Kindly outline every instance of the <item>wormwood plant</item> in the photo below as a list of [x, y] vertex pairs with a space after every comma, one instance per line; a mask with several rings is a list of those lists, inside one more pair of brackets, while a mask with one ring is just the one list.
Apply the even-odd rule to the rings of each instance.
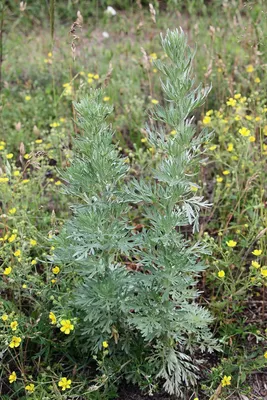
[[[195, 88], [191, 73], [194, 53], [188, 46], [183, 31], [174, 30], [161, 37], [163, 48], [168, 57], [163, 61], [158, 60], [154, 63], [162, 74], [162, 89], [166, 97], [165, 106], [156, 106], [147, 133], [148, 141], [155, 150], [159, 160], [156, 166], [139, 179], [132, 176], [128, 165], [113, 143], [113, 131], [106, 121], [113, 108], [102, 101], [103, 95], [101, 90], [91, 91], [88, 96], [75, 105], [79, 117], [78, 124], [84, 134], [75, 140], [75, 156], [71, 166], [63, 175], [67, 183], [64, 191], [77, 199], [77, 203], [72, 206], [73, 216], [59, 236], [53, 262], [65, 265], [65, 272], [74, 271], [77, 277], [73, 293], [68, 299], [69, 312], [77, 317], [76, 332], [77, 339], [89, 354], [99, 354], [103, 341], [108, 342], [109, 352], [100, 366], [107, 376], [122, 374], [129, 380], [142, 386], [155, 386], [156, 382], [163, 381], [165, 390], [171, 394], [182, 395], [186, 387], [195, 384], [198, 374], [198, 363], [195, 352], [212, 351], [216, 345], [208, 327], [212, 319], [208, 311], [197, 304], [196, 300], [199, 294], [196, 286], [198, 275], [205, 269], [200, 256], [206, 251], [203, 244], [184, 238], [183, 230], [191, 224], [195, 232], [198, 228], [198, 221], [200, 209], [209, 205], [195, 194], [194, 174], [200, 162], [202, 144], [206, 141], [209, 135], [205, 130], [197, 134], [191, 115], [194, 109], [203, 103], [209, 91], [201, 86]], [[165, 135], [171, 128], [176, 135]], [[135, 229], [138, 222], [142, 229]]]

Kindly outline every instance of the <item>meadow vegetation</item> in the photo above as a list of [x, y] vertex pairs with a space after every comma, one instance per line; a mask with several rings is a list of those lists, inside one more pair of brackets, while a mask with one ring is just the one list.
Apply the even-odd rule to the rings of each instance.
[[[188, 1], [170, 0], [165, 2], [125, 1], [66, 2], [51, 0], [49, 5], [38, 1], [20, 2], [10, 1], [0, 3], [0, 61], [0, 130], [0, 399], [122, 399], [120, 389], [131, 384], [152, 396], [164, 391], [184, 399], [262, 399], [266, 396], [267, 350], [267, 257], [266, 250], [267, 218], [266, 197], [267, 121], [266, 76], [267, 56], [267, 6], [264, 0], [255, 2], [229, 1]], [[181, 31], [174, 31], [180, 27], [185, 31], [190, 50]]]

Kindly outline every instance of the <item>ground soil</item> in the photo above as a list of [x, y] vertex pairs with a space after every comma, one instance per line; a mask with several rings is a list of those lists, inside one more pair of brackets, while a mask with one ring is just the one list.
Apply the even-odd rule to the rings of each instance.
[[117, 400], [173, 400], [173, 397], [169, 396], [165, 393], [166, 394], [159, 394], [152, 396], [142, 394], [136, 387], [130, 386], [124, 386], [119, 393], [119, 398], [118, 396]]

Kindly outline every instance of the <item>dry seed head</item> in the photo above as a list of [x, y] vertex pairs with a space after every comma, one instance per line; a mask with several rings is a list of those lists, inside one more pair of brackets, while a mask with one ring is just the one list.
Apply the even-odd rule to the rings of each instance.
[[136, 29], [138, 33], [141, 29], [142, 29], [144, 24], [143, 21], [140, 21]]
[[17, 122], [16, 124], [15, 122], [15, 128], [18, 132], [19, 131], [21, 130], [21, 126], [22, 126], [21, 122]]
[[145, 50], [143, 50], [145, 49], [141, 47], [141, 51], [143, 55], [143, 59], [142, 57], [144, 68], [147, 70], [151, 69], [150, 68], [149, 58]]
[[213, 70], [212, 69], [213, 64], [213, 60], [211, 59], [207, 69], [207, 71], [204, 76], [206, 77], [204, 78], [208, 78], [211, 74]]
[[152, 20], [156, 25], [156, 12], [152, 4], [150, 2], [149, 4], [149, 9], [151, 16]]
[[37, 137], [40, 133], [40, 131], [36, 125], [35, 124], [33, 128], [33, 132]]
[[25, 153], [25, 147], [23, 142], [21, 142], [20, 145], [19, 150], [21, 156], [22, 154], [22, 157]]
[[83, 18], [81, 13], [78, 9], [77, 14], [77, 18], [76, 22], [81, 26], [83, 25]]
[[82, 26], [83, 18], [80, 12], [78, 10], [77, 14], [77, 18], [76, 20], [72, 25], [70, 31], [70, 33], [72, 36], [71, 51], [72, 49], [73, 58], [75, 61], [76, 47], [76, 41], [80, 40], [79, 39], [79, 36], [76, 35], [76, 30], [78, 29], [82, 29]]
[[27, 5], [26, 1], [25, 4], [22, 0], [20, 3], [20, 10], [21, 12], [25, 11]]
[[113, 69], [111, 61], [109, 64], [109, 68], [106, 76], [104, 80], [104, 87], [107, 87], [109, 82], [111, 78], [112, 73]]

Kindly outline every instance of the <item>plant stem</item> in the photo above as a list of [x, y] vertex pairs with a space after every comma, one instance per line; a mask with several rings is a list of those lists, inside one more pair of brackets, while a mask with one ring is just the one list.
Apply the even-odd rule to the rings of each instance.
[[4, 7], [3, 5], [1, 11], [0, 28], [0, 92], [1, 94], [2, 86], [2, 73], [3, 55], [3, 36], [4, 18]]

